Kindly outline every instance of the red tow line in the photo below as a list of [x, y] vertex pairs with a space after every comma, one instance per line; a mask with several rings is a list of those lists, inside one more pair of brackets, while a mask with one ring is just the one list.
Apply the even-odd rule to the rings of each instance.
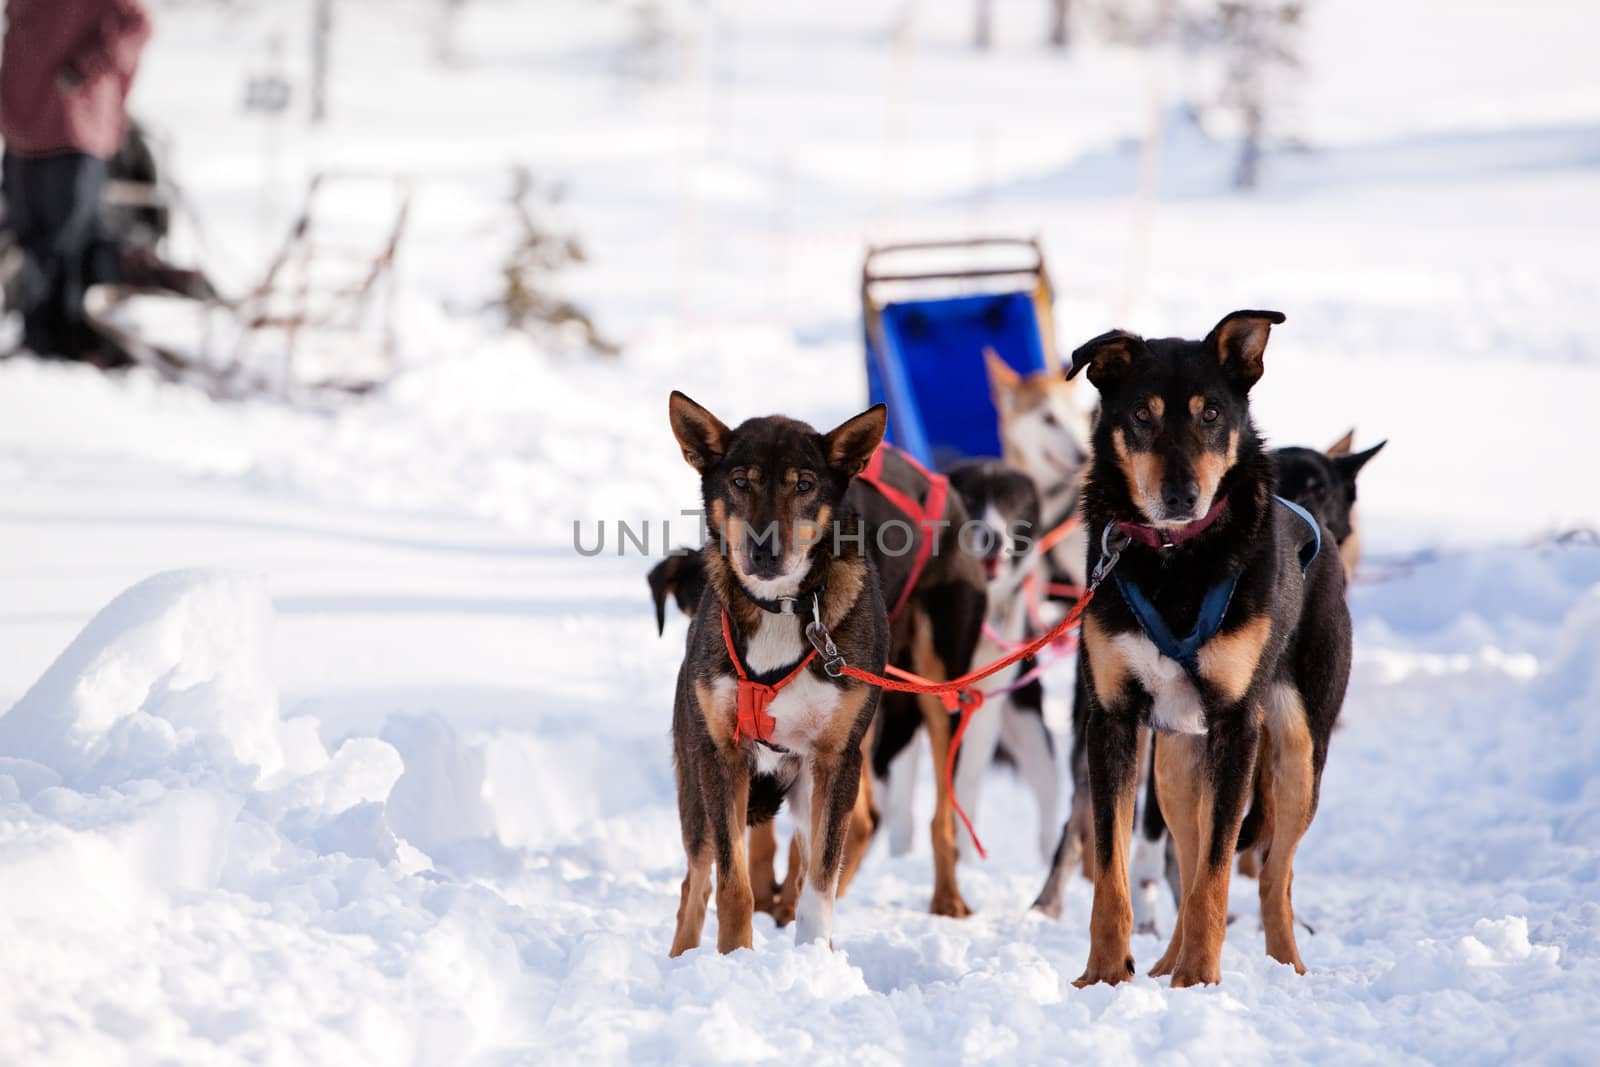
[[960, 713], [960, 719], [952, 740], [944, 771], [945, 786], [952, 805], [982, 858], [988, 856], [968, 816], [962, 808], [953, 788], [953, 772], [959, 748], [972, 715], [983, 705], [984, 695], [974, 685], [1024, 658], [1033, 655], [1066, 635], [1077, 624], [1095, 594], [1091, 587], [1061, 622], [1044, 634], [989, 664], [950, 681], [936, 682], [893, 666], [886, 667], [886, 675], [878, 675], [847, 663], [840, 663], [837, 669], [841, 674], [885, 690], [938, 696], [948, 711]]

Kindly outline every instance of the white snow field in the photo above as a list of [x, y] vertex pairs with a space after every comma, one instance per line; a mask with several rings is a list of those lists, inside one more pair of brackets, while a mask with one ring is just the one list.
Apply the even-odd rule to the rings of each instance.
[[[1229, 149], [1169, 116], [1155, 201], [1134, 197], [1138, 138], [1190, 74], [1090, 39], [1065, 58], [1038, 47], [1044, 3], [999, 2], [996, 51], [968, 51], [970, 4], [871, 0], [798, 5], [661, 4], [673, 43], [649, 52], [627, 4], [470, 0], [455, 27], [455, 64], [436, 59], [437, 4], [339, 0], [329, 125], [314, 133], [239, 112], [241, 83], [279, 33], [297, 77], [309, 13], [304, 3], [163, 4], [136, 103], [172, 136], [173, 164], [206, 227], [205, 258], [234, 289], [256, 276], [310, 166], [405, 170], [418, 184], [413, 227], [403, 252], [405, 373], [367, 401], [308, 410], [267, 400], [222, 404], [191, 388], [18, 357], [0, 365], [0, 1064], [1214, 1063], [1594, 1063], [1600, 1039], [1600, 552], [1600, 511], [1592, 407], [1600, 395], [1600, 81], [1592, 4], [1313, 4], [1306, 77], [1293, 101], [1307, 150], [1272, 155], [1256, 196], [1228, 191]], [[1059, 923], [1027, 910], [1043, 877], [1031, 800], [997, 770], [978, 825], [992, 858], [961, 868], [972, 919], [931, 918], [929, 847], [893, 859], [880, 839], [838, 911], [833, 953], [758, 918], [753, 951], [665, 958], [683, 871], [667, 733], [683, 620], [656, 637], [640, 553], [616, 554], [615, 522], [651, 520], [651, 555], [689, 538], [697, 488], [666, 427], [665, 393], [680, 387], [729, 420], [778, 410], [831, 426], [864, 403], [854, 288], [866, 239], [1037, 231], [1052, 257], [1066, 346], [1113, 326], [1195, 336], [1236, 306], [1283, 309], [1255, 403], [1275, 443], [1391, 440], [1361, 479], [1367, 572], [1354, 591], [1356, 670], [1295, 884], [1306, 977], [1266, 959], [1251, 881], [1235, 879], [1221, 986], [1176, 992], [1152, 978], [1081, 990], [1091, 889], [1074, 881]], [[570, 189], [556, 216], [589, 246], [567, 286], [626, 347], [612, 362], [502, 332], [485, 312], [510, 231], [502, 202], [516, 161]], [[574, 520], [589, 543], [603, 519], [608, 551], [590, 559], [573, 551]], [[1070, 667], [1048, 677], [1052, 720], [1063, 720]], [[1163, 943], [1134, 938], [1141, 975]]]

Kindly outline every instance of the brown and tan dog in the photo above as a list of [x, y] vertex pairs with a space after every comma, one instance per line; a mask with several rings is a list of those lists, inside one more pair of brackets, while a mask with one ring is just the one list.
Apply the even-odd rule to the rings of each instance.
[[[969, 517], [957, 493], [948, 493], [938, 515], [908, 543], [896, 532], [880, 539], [879, 531], [908, 519], [895, 503], [867, 482], [856, 480], [845, 495], [848, 507], [861, 520], [867, 556], [871, 559], [884, 603], [904, 605], [891, 621], [890, 662], [927, 677], [947, 680], [969, 670], [979, 639], [986, 600], [984, 572], [980, 560], [960, 550], [959, 536]], [[927, 734], [935, 766], [944, 766], [952, 736], [951, 716], [937, 698], [888, 692], [881, 699], [879, 720], [863, 744], [874, 760], [912, 742], [919, 729]], [[770, 822], [750, 827], [749, 866], [757, 910], [770, 911], [781, 926], [795, 916], [800, 868], [792, 842], [787, 878], [776, 881], [776, 830]], [[956, 820], [942, 775], [936, 775], [935, 813], [930, 827], [935, 880], [929, 911], [959, 918], [971, 913], [958, 887]], [[655, 566], [648, 575], [659, 627], [664, 627], [666, 599], [671, 596], [686, 615], [695, 615], [708, 582], [704, 554], [679, 550]], [[880, 822], [873, 798], [873, 774], [865, 767], [847, 835], [839, 893], [847, 888]], [[880, 475], [883, 484], [913, 500], [926, 501], [930, 487], [924, 472], [886, 445]], [[933, 552], [919, 571], [915, 551], [885, 551], [907, 545], [914, 549], [922, 538], [933, 538]]]
[[845, 498], [851, 481], [866, 465], [885, 432], [885, 411], [880, 404], [823, 435], [797, 421], [775, 416], [748, 420], [733, 430], [681, 393], [671, 394], [670, 423], [687, 462], [699, 472], [711, 542], [702, 550], [708, 583], [690, 627], [677, 686], [672, 731], [681, 825], [687, 862], [671, 956], [698, 947], [715, 867], [719, 951], [751, 946], [753, 901], [745, 840], [746, 825], [769, 821], [786, 799], [795, 818], [803, 874], [796, 924], [797, 941], [831, 940], [832, 917], [848, 824], [860, 781], [863, 741], [877, 711], [879, 690], [838, 675], [842, 660], [881, 672], [889, 644], [886, 612], [870, 562], [855, 541], [837, 533], [855, 525]]

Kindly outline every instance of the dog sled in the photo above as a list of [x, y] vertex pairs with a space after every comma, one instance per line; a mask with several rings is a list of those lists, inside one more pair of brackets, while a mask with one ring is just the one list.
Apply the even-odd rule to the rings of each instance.
[[869, 402], [886, 404], [889, 418], [887, 440], [932, 469], [942, 469], [963, 458], [995, 457], [1001, 454], [996, 412], [985, 368], [985, 349], [992, 350], [1021, 375], [1061, 369], [1054, 342], [1053, 291], [1042, 249], [1035, 239], [987, 237], [961, 240], [904, 243], [870, 247], [862, 268], [861, 292]]
[[210, 292], [174, 292], [172, 288], [135, 284], [102, 285], [91, 288], [85, 306], [93, 326], [136, 362], [150, 367], [167, 379], [194, 382], [216, 395], [235, 396], [269, 393], [293, 397], [364, 394], [389, 379], [396, 367], [398, 346], [393, 314], [397, 297], [396, 260], [406, 227], [411, 193], [408, 182], [396, 177], [355, 172], [323, 172], [312, 176], [300, 211], [260, 281], [239, 298], [225, 300]]

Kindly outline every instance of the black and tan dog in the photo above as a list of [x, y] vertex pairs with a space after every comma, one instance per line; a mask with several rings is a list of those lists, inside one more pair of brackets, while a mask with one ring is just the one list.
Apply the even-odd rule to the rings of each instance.
[[[910, 516], [878, 488], [861, 479], [852, 482], [844, 503], [858, 520], [884, 603], [902, 607], [890, 617], [890, 662], [928, 678], [947, 679], [964, 674], [972, 664], [985, 610], [984, 572], [977, 557], [961, 550], [960, 539], [969, 517], [957, 492], [948, 493], [937, 513], [920, 530], [907, 530]], [[935, 766], [944, 767], [952, 737], [951, 716], [936, 697], [884, 692], [878, 722], [867, 744], [880, 779], [891, 755], [913, 742], [919, 730], [927, 735]], [[958, 885], [956, 822], [942, 773], [938, 775], [931, 834], [934, 874], [930, 912], [955, 918], [970, 914]], [[757, 910], [770, 911], [780, 926], [793, 918], [798, 890], [796, 852], [791, 847], [789, 873], [780, 885], [775, 878], [777, 843], [771, 822], [751, 827], [750, 870]], [[664, 627], [667, 598], [673, 598], [685, 614], [695, 615], [708, 583], [706, 554], [679, 550], [656, 565], [648, 575], [659, 629]], [[873, 802], [873, 773], [865, 768], [847, 836], [840, 894], [848, 886], [879, 823]], [[930, 493], [927, 474], [895, 450], [885, 447], [879, 475], [883, 486], [905, 498], [929, 504]], [[923, 539], [933, 540], [922, 567], [916, 564]]]
[[1141, 726], [1154, 727], [1157, 793], [1179, 860], [1183, 904], [1168, 948], [1151, 973], [1172, 976], [1175, 988], [1219, 981], [1230, 871], [1248, 804], [1255, 808], [1244, 837], [1268, 843], [1259, 894], [1268, 955], [1304, 971], [1295, 940], [1290, 888], [1294, 850], [1313, 817], [1329, 739], [1348, 681], [1351, 639], [1341, 568], [1334, 552], [1318, 552], [1323, 532], [1315, 520], [1275, 498], [1273, 468], [1250, 419], [1247, 394], [1261, 375], [1270, 326], [1284, 319], [1276, 312], [1242, 311], [1224, 317], [1203, 341], [1144, 339], [1121, 330], [1101, 335], [1073, 352], [1073, 373], [1085, 368], [1102, 395], [1091, 471], [1083, 494], [1083, 516], [1091, 531], [1090, 564], [1112, 566], [1111, 577], [1085, 614], [1082, 637], [1088, 712], [1086, 747], [1092, 801], [1095, 880], [1089, 959], [1078, 985], [1121, 982], [1133, 975], [1128, 863]]
[[770, 820], [786, 798], [795, 819], [804, 872], [796, 925], [797, 941], [830, 940], [833, 907], [850, 813], [856, 802], [864, 738], [876, 713], [879, 691], [838, 675], [839, 659], [881, 673], [889, 644], [886, 612], [871, 565], [856, 541], [835, 536], [835, 524], [851, 526], [845, 494], [882, 439], [886, 411], [878, 405], [824, 435], [799, 422], [776, 416], [749, 420], [732, 430], [703, 408], [675, 391], [669, 405], [672, 428], [687, 461], [699, 472], [711, 541], [703, 551], [709, 585], [691, 624], [674, 702], [673, 739], [681, 824], [687, 863], [671, 956], [698, 946], [716, 866], [719, 951], [751, 946], [753, 901], [745, 845], [745, 826]]
[[1353, 579], [1361, 554], [1360, 526], [1356, 511], [1357, 477], [1366, 464], [1387, 444], [1386, 440], [1360, 452], [1353, 452], [1354, 429], [1323, 452], [1301, 447], [1279, 448], [1273, 453], [1280, 495], [1303, 505], [1329, 529], [1337, 544], [1348, 582]]
[[[1358, 453], [1353, 450], [1354, 429], [1324, 451], [1292, 446], [1272, 450], [1278, 495], [1305, 508], [1334, 538], [1349, 587], [1361, 557], [1360, 525], [1356, 511], [1357, 478], [1364, 467], [1387, 444], [1386, 440]], [[1130, 876], [1136, 931], [1155, 933], [1158, 881], [1164, 877], [1176, 905], [1182, 906], [1181, 880], [1155, 795], [1152, 759], [1140, 761], [1147, 772], [1136, 821]], [[1074, 704], [1072, 766], [1075, 784], [1072, 811], [1056, 848], [1051, 873], [1033, 906], [1055, 918], [1060, 916], [1069, 872], [1082, 861], [1085, 877], [1093, 879], [1092, 850], [1086, 849], [1090, 834], [1085, 742], [1086, 697], [1080, 690]], [[1256, 878], [1265, 842], [1258, 840], [1256, 848], [1241, 850], [1238, 873]]]

